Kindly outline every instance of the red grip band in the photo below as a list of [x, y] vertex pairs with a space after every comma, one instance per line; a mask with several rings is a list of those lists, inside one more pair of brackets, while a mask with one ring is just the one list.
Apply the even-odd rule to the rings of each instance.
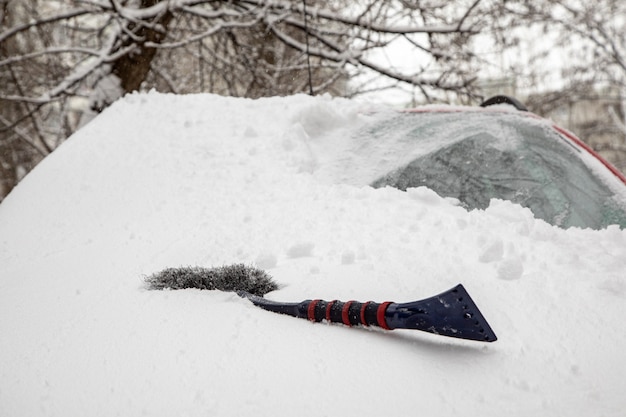
[[326, 321], [331, 322], [331, 309], [334, 304], [337, 300], [333, 300], [328, 303], [326, 308], [325, 317]]
[[385, 314], [387, 307], [393, 302], [384, 302], [378, 307], [377, 312], [377, 319], [378, 325], [382, 328], [387, 330], [391, 330], [386, 323]]
[[315, 308], [318, 303], [321, 300], [317, 299], [316, 300], [312, 300], [309, 304], [307, 311], [307, 316], [308, 320], [313, 321], [315, 321]]
[[350, 326], [351, 326], [351, 324], [349, 318], [349, 308], [353, 301], [349, 301], [345, 303], [342, 309], [342, 320], [345, 325]]
[[360, 320], [362, 325], [367, 326], [368, 326], [367, 321], [366, 323], [365, 312], [367, 307], [371, 302], [372, 301], [367, 301], [362, 305], [360, 313]]

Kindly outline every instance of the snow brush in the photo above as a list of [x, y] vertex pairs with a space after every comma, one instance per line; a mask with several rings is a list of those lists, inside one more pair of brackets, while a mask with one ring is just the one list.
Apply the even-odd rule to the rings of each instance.
[[327, 301], [316, 299], [285, 303], [264, 299], [263, 295], [279, 288], [270, 276], [262, 270], [241, 264], [234, 265], [212, 268], [188, 267], [165, 269], [146, 278], [146, 283], [150, 289], [178, 289], [193, 288], [210, 290], [231, 291], [249, 300], [255, 305], [266, 310], [316, 322], [324, 321], [352, 326], [358, 325], [379, 327], [387, 330], [400, 329], [414, 329], [445, 336], [484, 342], [496, 341], [497, 337], [462, 284], [432, 297], [416, 301], [403, 303], [387, 302], [378, 303], [370, 301], [364, 303], [356, 301]]

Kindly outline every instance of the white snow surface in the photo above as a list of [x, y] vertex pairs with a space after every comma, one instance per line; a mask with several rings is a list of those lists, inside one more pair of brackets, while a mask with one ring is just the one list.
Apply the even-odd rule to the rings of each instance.
[[[487, 210], [469, 212], [425, 188], [402, 190], [369, 188], [366, 181], [388, 164], [374, 151], [393, 151], [394, 143], [371, 143], [353, 132], [380, 116], [358, 102], [322, 97], [299, 96], [253, 100], [204, 95], [169, 95], [152, 93], [130, 95], [114, 104], [45, 159], [0, 205], [0, 416], [307, 416], [404, 415], [439, 416], [626, 416], [626, 330], [626, 231], [613, 227], [600, 231], [556, 228], [534, 218], [529, 210], [495, 199]], [[231, 293], [198, 290], [156, 291], [145, 289], [144, 278], [166, 266], [220, 266], [235, 263], [255, 265], [270, 273], [282, 287], [265, 297], [285, 302], [315, 298], [405, 302], [425, 298], [463, 282], [498, 336], [496, 343], [472, 342], [408, 330], [385, 330], [309, 322], [264, 311]]]

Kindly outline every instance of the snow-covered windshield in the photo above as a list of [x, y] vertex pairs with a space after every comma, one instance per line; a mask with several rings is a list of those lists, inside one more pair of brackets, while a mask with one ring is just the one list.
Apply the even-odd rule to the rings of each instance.
[[619, 224], [622, 228], [626, 227], [626, 209], [616, 199], [613, 191], [587, 167], [580, 155], [580, 151], [560, 136], [547, 124], [515, 113], [482, 111], [478, 112], [433, 112], [403, 113], [369, 127], [360, 133], [375, 137], [378, 141], [406, 142], [413, 149], [400, 157], [397, 167], [373, 182], [374, 187], [390, 186], [404, 190], [412, 187], [427, 186], [442, 196], [456, 198], [468, 209], [485, 209], [493, 198], [509, 200], [531, 209], [536, 217], [563, 228], [576, 227], [599, 229], [611, 224]]

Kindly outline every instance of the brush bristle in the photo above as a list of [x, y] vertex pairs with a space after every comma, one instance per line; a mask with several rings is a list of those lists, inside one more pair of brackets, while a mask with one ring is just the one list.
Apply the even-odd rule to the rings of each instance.
[[244, 291], [258, 296], [262, 296], [271, 291], [278, 289], [278, 285], [273, 280], [265, 271], [242, 264], [235, 264], [226, 266], [209, 268], [199, 267], [189, 267], [169, 268], [147, 277], [146, 282], [150, 289], [179, 289], [194, 288], [208, 290], [233, 291]]

